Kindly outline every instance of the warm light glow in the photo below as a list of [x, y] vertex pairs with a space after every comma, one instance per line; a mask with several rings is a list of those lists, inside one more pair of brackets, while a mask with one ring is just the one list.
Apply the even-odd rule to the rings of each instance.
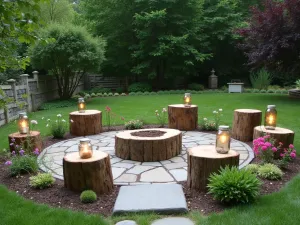
[[79, 148], [79, 152], [80, 158], [85, 159], [91, 158], [93, 153], [92, 146], [89, 139], [81, 139], [80, 141]]
[[274, 118], [271, 114], [268, 119], [269, 124], [273, 124], [274, 122]]
[[84, 108], [84, 104], [82, 103], [80, 103], [79, 106], [80, 109], [83, 109]]
[[27, 125], [26, 121], [22, 121], [21, 124], [22, 129], [23, 128], [27, 127]]
[[227, 142], [227, 136], [225, 135], [221, 135], [220, 138], [221, 143], [225, 144], [223, 143]]
[[188, 97], [186, 97], [185, 102], [188, 103], [190, 102], [190, 98]]

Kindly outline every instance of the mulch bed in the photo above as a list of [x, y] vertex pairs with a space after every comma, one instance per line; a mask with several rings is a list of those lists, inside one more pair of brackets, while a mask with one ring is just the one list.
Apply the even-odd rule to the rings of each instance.
[[[9, 189], [17, 193], [27, 199], [40, 203], [47, 204], [53, 207], [64, 208], [90, 213], [101, 214], [105, 216], [110, 216], [119, 191], [120, 186], [115, 186], [114, 190], [111, 194], [98, 196], [98, 200], [94, 203], [86, 204], [81, 203], [79, 197], [80, 193], [75, 193], [64, 188], [63, 181], [57, 179], [53, 187], [43, 190], [37, 190], [29, 187], [29, 175], [24, 175], [16, 177], [9, 177], [7, 166], [4, 165], [5, 159], [0, 157], [0, 184], [4, 184]], [[185, 194], [189, 209], [199, 211], [205, 215], [215, 212], [221, 212], [225, 209], [229, 208], [229, 206], [221, 204], [213, 199], [211, 195], [193, 190], [189, 189], [186, 182], [179, 182], [182, 184]], [[262, 180], [263, 183], [261, 187], [261, 194], [264, 195], [279, 191], [284, 185], [300, 172], [300, 159], [298, 158], [291, 163], [290, 163], [287, 169], [283, 170], [284, 174], [282, 180], [274, 181]], [[45, 147], [66, 139], [73, 138], [71, 135], [66, 135], [64, 139], [59, 140], [50, 138], [46, 138], [43, 143]], [[117, 130], [123, 129], [123, 126], [110, 128], [112, 129]], [[159, 127], [157, 126], [145, 126], [148, 128]], [[259, 162], [256, 158], [253, 162]], [[214, 131], [209, 133], [215, 133]]]
[[167, 132], [156, 130], [147, 130], [149, 131], [144, 131], [132, 132], [131, 134], [132, 136], [145, 137], [158, 137], [162, 136]]

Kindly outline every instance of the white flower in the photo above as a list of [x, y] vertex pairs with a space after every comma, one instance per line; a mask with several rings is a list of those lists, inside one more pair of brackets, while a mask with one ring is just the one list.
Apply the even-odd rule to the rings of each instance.
[[159, 116], [158, 112], [156, 115]]
[[166, 112], [167, 111], [165, 107], [164, 109], [163, 107], [162, 112]]
[[51, 119], [47, 119], [48, 123], [50, 120]]
[[216, 112], [218, 111], [213, 111], [214, 114], [218, 113]]
[[66, 122], [66, 120], [62, 119], [62, 122]]
[[70, 122], [73, 123], [74, 122], [71, 118]]
[[155, 113], [158, 113], [158, 110], [155, 110]]
[[219, 109], [220, 112], [222, 112], [222, 109]]
[[58, 121], [59, 120], [54, 121], [57, 123]]
[[57, 117], [62, 117], [62, 115], [60, 114], [58, 114]]
[[39, 123], [35, 120], [31, 120], [31, 124], [35, 124], [35, 125]]
[[49, 127], [49, 124], [47, 124], [46, 127]]
[[207, 121], [207, 118], [203, 118], [204, 121]]
[[42, 121], [44, 118], [45, 117], [42, 117]]

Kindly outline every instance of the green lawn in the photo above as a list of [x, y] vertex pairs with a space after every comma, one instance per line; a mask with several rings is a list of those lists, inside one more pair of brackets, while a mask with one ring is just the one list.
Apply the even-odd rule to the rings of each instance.
[[[241, 224], [245, 225], [249, 224], [268, 224], [272, 225], [291, 224], [297, 224], [300, 219], [300, 200], [300, 175], [297, 175], [284, 189], [277, 193], [271, 195], [260, 197], [257, 202], [251, 205], [236, 207], [219, 214], [215, 214], [205, 217], [197, 212], [191, 212], [187, 216], [191, 218], [198, 224], [212, 225], [221, 224]], [[276, 104], [279, 116], [278, 125], [279, 126], [294, 130], [297, 135], [300, 131], [300, 119], [299, 115], [300, 107], [299, 101], [290, 99], [286, 95], [260, 94], [206, 94], [193, 95], [193, 103], [199, 105], [199, 117], [212, 117], [212, 111], [222, 108], [224, 113], [221, 123], [232, 125], [233, 110], [239, 108], [255, 108], [264, 111], [267, 104]], [[38, 205], [30, 201], [25, 200], [0, 185], [0, 225], [37, 225], [41, 224], [46, 225], [67, 224], [104, 225], [113, 224], [122, 219], [119, 217], [101, 219], [98, 215], [86, 215], [82, 213], [59, 209], [54, 209], [47, 206]], [[156, 123], [154, 111], [170, 104], [179, 103], [182, 101], [182, 95], [159, 95], [155, 96], [136, 96], [122, 97], [96, 98], [91, 101], [88, 106], [89, 109], [99, 109], [103, 111], [106, 105], [110, 106], [115, 113], [119, 116], [124, 116], [126, 120], [133, 119], [142, 119], [147, 123]], [[39, 123], [38, 128], [44, 136], [48, 133], [45, 119], [41, 120], [42, 117], [53, 119], [59, 113], [67, 117], [69, 112], [76, 110], [76, 106], [67, 108], [36, 112], [30, 114], [30, 119], [37, 119]], [[137, 221], [139, 225], [150, 225], [151, 221], [159, 217], [158, 215], [150, 214], [143, 215], [129, 215], [123, 218], [129, 219], [133, 219]], [[6, 138], [9, 133], [16, 131], [16, 124], [12, 123], [0, 128], [0, 134], [4, 137], [0, 142], [0, 147], [7, 147], [8, 144]], [[300, 149], [300, 141], [296, 135], [295, 144], [296, 148]], [[116, 123], [121, 124], [121, 120], [117, 119]]]

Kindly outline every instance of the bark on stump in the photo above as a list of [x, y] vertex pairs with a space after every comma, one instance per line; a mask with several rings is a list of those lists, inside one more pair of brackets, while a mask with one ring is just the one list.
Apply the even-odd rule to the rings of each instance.
[[253, 140], [253, 128], [261, 124], [262, 114], [263, 113], [259, 110], [251, 109], [238, 109], [234, 111], [234, 117], [232, 129], [232, 137], [237, 140], [243, 141], [244, 142], [248, 142]]
[[[20, 134], [19, 132], [13, 133], [8, 136], [8, 139], [9, 143], [14, 143], [14, 145], [9, 145], [11, 153], [13, 151], [15, 151], [18, 149], [15, 149], [15, 145], [23, 146], [25, 149], [29, 148], [33, 151], [37, 148], [38, 148], [40, 152], [42, 149], [42, 142], [39, 131], [31, 131], [27, 134]], [[14, 142], [13, 140], [14, 138]]]
[[294, 131], [287, 129], [278, 127], [277, 126], [275, 130], [269, 130], [265, 129], [265, 126], [258, 126], [254, 128], [254, 130], [253, 139], [257, 139], [257, 138], [265, 135], [268, 134], [277, 141], [275, 141], [275, 146], [278, 146], [280, 141], [281, 143], [282, 141], [283, 145], [282, 148], [278, 151], [274, 153], [274, 158], [278, 159], [279, 157], [280, 159], [280, 153], [282, 153], [284, 149], [284, 148], [288, 148], [290, 144], [293, 144], [294, 140]]
[[197, 129], [198, 123], [198, 106], [196, 105], [186, 106], [182, 104], [177, 104], [173, 105], [169, 105], [168, 108], [168, 127], [170, 128], [177, 129], [185, 131], [188, 131]]
[[215, 146], [211, 145], [203, 145], [201, 146], [197, 146], [192, 148], [188, 150], [188, 177], [187, 181], [188, 187], [202, 191], [207, 191], [208, 177], [214, 172], [218, 173], [221, 167], [225, 167], [226, 165], [231, 166], [239, 166], [239, 153], [231, 149], [227, 154], [220, 154], [215, 151]]
[[[152, 129], [133, 130], [121, 132], [117, 133], [115, 137], [115, 154], [120, 158], [128, 160], [132, 160], [142, 162], [149, 162], [166, 160], [176, 156], [181, 153], [182, 143], [182, 135], [180, 131], [173, 129], [156, 128]], [[132, 136], [131, 133], [135, 132], [144, 131], [148, 130], [155, 130], [167, 132], [165, 134], [159, 137], [144, 137]]]
[[70, 134], [77, 136], [86, 136], [90, 135], [99, 134], [102, 130], [102, 112], [97, 110], [87, 110], [83, 113], [79, 113], [78, 111], [72, 112], [69, 115], [70, 121]]
[[110, 158], [108, 154], [103, 152], [98, 151], [94, 151], [92, 158], [86, 159], [81, 159], [78, 152], [71, 153], [66, 155], [63, 159], [63, 164], [64, 184], [65, 188], [74, 191], [80, 192], [86, 190], [92, 190], [99, 194], [105, 194], [110, 193], [113, 189], [113, 178], [110, 161]]

